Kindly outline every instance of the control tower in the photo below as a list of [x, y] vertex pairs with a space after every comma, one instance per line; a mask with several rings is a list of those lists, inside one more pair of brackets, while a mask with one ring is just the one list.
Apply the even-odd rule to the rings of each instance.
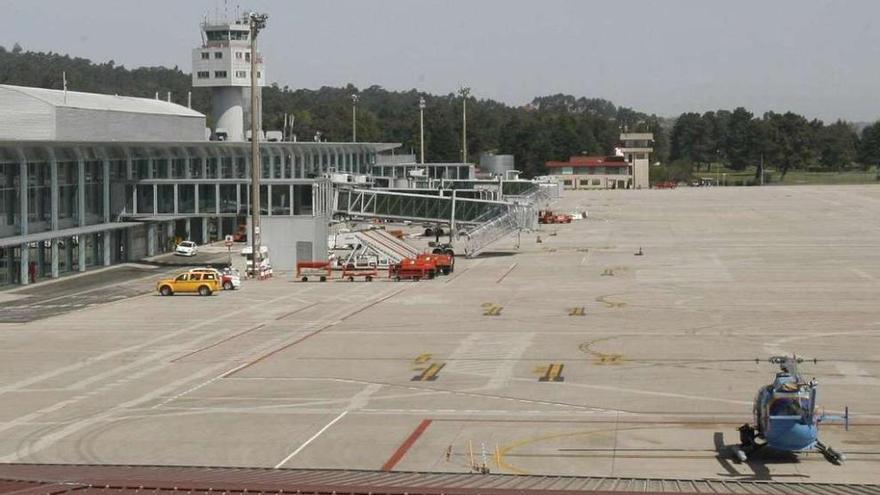
[[[251, 83], [250, 36], [248, 21], [246, 15], [244, 19], [232, 21], [206, 21], [201, 24], [202, 38], [202, 45], [193, 50], [192, 79], [193, 87], [213, 87], [213, 120], [212, 139], [234, 141], [244, 141], [246, 136], [244, 131], [250, 121], [250, 87]], [[265, 74], [262, 56], [257, 52], [257, 87], [265, 86]]]

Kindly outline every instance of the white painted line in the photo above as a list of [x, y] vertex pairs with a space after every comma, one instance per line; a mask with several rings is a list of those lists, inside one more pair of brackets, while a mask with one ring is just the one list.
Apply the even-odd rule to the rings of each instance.
[[298, 448], [273, 467], [278, 470], [286, 463], [300, 452], [324, 432], [345, 416], [348, 412], [348, 410], [344, 411], [331, 421], [315, 434], [307, 440]]

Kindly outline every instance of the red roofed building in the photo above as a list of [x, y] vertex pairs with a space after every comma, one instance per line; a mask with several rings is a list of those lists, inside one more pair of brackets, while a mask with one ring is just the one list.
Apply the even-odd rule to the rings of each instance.
[[648, 187], [648, 166], [649, 154], [652, 150], [653, 135], [649, 133], [630, 134], [624, 133], [621, 137], [621, 146], [618, 154], [610, 156], [571, 156], [568, 161], [549, 161], [545, 163], [548, 173], [562, 183], [564, 189], [627, 189]]
[[549, 174], [561, 181], [565, 189], [622, 189], [632, 187], [631, 166], [625, 160], [625, 156], [572, 156], [567, 162], [557, 161], [549, 161], [545, 163]]

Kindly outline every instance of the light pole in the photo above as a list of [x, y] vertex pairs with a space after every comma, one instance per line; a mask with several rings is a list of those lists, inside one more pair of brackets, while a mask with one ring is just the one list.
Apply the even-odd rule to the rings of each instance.
[[358, 95], [352, 93], [351, 97], [352, 101], [352, 142], [357, 142], [356, 118], [357, 114], [357, 106], [359, 99]]
[[420, 125], [420, 163], [423, 164], [425, 163], [425, 157], [424, 134], [424, 110], [426, 106], [424, 97], [420, 97], [419, 101], [420, 119], [419, 118]]
[[260, 243], [260, 197], [261, 159], [259, 147], [261, 122], [261, 110], [258, 95], [257, 49], [256, 40], [260, 30], [265, 28], [268, 15], [251, 12], [248, 16], [250, 31], [250, 49], [251, 105], [251, 178], [252, 182], [251, 205], [252, 223], [251, 227], [252, 273], [253, 277], [259, 279], [259, 269], [261, 260]]
[[467, 137], [466, 130], [467, 125], [466, 116], [466, 102], [468, 97], [470, 93], [470, 87], [463, 87], [459, 89], [459, 93], [462, 97], [462, 116], [463, 120], [462, 135], [462, 163], [467, 163]]

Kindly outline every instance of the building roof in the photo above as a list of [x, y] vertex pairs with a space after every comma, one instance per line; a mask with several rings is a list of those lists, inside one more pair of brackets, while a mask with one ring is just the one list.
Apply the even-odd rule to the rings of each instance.
[[556, 161], [549, 161], [545, 163], [547, 168], [551, 168], [574, 167], [572, 168], [587, 167], [628, 166], [623, 156], [571, 156], [568, 162]]
[[724, 479], [607, 478], [583, 476], [532, 476], [528, 475], [387, 471], [193, 467], [0, 464], [0, 495], [154, 495], [158, 494], [177, 495], [262, 495], [360, 495], [369, 493], [387, 495], [571, 495], [600, 494], [604, 495], [698, 493], [767, 495], [785, 493], [808, 495], [880, 495], [880, 485], [815, 483], [807, 481], [784, 482], [743, 479]]
[[42, 88], [7, 85], [0, 84], [0, 91], [13, 91], [37, 99], [55, 107], [148, 114], [169, 115], [204, 118], [203, 114], [187, 107], [166, 101], [147, 98], [67, 91]]

